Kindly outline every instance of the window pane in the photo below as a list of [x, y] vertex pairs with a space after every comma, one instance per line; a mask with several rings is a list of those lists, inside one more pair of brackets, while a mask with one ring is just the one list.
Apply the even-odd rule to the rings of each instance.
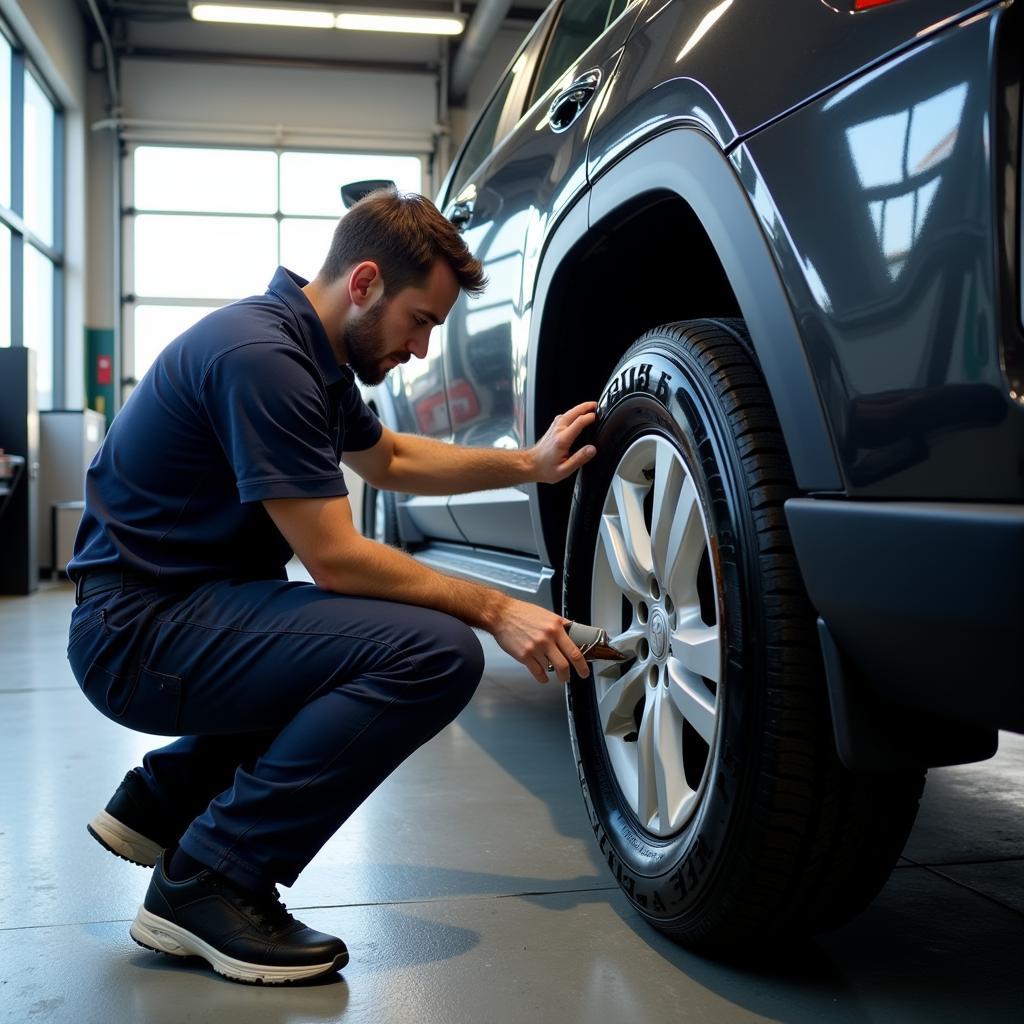
[[398, 189], [404, 192], [422, 192], [422, 166], [419, 158], [406, 156], [311, 153], [293, 152], [281, 155], [281, 209], [283, 213], [341, 217], [345, 211], [340, 198], [340, 186], [353, 182], [371, 179], [387, 179], [395, 181]]
[[50, 260], [27, 243], [24, 248], [24, 344], [36, 349], [37, 392], [39, 409], [50, 409], [53, 405], [52, 383], [53, 379], [53, 326], [54, 268]]
[[589, 0], [567, 0], [560, 15], [533, 90], [533, 101], [543, 95], [553, 84], [601, 34], [611, 18], [617, 15], [616, 4], [605, 0], [599, 4]]
[[139, 380], [150, 367], [161, 350], [179, 335], [217, 307], [206, 306], [135, 306], [133, 324], [134, 332], [134, 376]]
[[54, 108], [30, 72], [26, 70], [24, 80], [24, 217], [27, 227], [47, 244], [53, 244], [54, 185], [53, 181], [54, 141]]
[[10, 346], [11, 311], [10, 298], [11, 273], [10, 258], [11, 235], [9, 230], [6, 226], [0, 225], [0, 347]]
[[134, 153], [134, 204], [137, 209], [200, 212], [249, 213], [274, 213], [277, 201], [277, 159], [274, 152], [172, 147], [139, 147]]
[[497, 131], [508, 96], [516, 75], [516, 69], [523, 67], [522, 62], [517, 61], [517, 65], [512, 69], [477, 122], [459, 160], [459, 164], [448, 193], [450, 199], [456, 198], [466, 182], [489, 155], [494, 147]]
[[139, 296], [234, 299], [264, 291], [277, 265], [277, 225], [273, 218], [200, 217], [139, 215], [135, 221], [134, 290]]
[[0, 34], [0, 205], [10, 207], [11, 150], [11, 49], [6, 39]]
[[337, 223], [335, 219], [327, 220], [288, 220], [281, 221], [281, 263], [289, 269], [310, 281], [319, 270], [328, 252]]

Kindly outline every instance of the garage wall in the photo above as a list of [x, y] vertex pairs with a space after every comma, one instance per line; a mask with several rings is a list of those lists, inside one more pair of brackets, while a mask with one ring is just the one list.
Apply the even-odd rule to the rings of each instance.
[[[198, 63], [128, 57], [121, 64], [122, 117], [135, 122], [134, 135], [169, 140], [300, 145], [429, 153], [432, 149], [437, 107], [436, 77], [430, 74]], [[114, 194], [111, 185], [118, 170], [113, 130], [100, 127], [110, 116], [104, 73], [88, 69], [90, 34], [76, 0], [0, 0], [0, 10], [56, 93], [65, 111], [66, 137], [65, 196], [66, 259], [65, 356], [65, 406], [80, 406], [85, 400], [86, 338], [105, 352], [115, 343], [119, 307], [114, 270], [116, 263]], [[471, 86], [466, 106], [449, 111], [452, 156], [529, 28], [524, 22], [501, 29]], [[376, 60], [385, 56], [373, 38], [349, 39], [300, 33], [295, 38], [295, 56], [340, 60]], [[132, 41], [139, 46], [183, 47], [192, 42], [193, 23], [177, 23], [139, 27]], [[214, 47], [251, 46], [254, 37], [226, 28], [208, 37]], [[438, 62], [443, 53], [431, 39], [410, 50], [410, 63]], [[434, 180], [424, 186], [431, 193], [440, 182]]]
[[85, 297], [92, 280], [87, 272], [85, 200], [86, 188], [88, 71], [86, 61], [87, 44], [85, 27], [75, 0], [0, 0], [0, 10], [58, 98], [65, 115], [65, 363], [65, 395], [55, 395], [55, 403], [70, 407], [81, 406], [84, 400], [83, 352], [84, 346]]

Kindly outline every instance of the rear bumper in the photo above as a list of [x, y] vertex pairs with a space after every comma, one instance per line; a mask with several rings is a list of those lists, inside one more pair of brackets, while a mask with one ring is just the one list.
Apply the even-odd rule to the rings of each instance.
[[787, 516], [805, 585], [836, 647], [872, 701], [990, 729], [1024, 730], [1024, 506], [899, 502], [883, 503], [794, 498], [786, 503]]

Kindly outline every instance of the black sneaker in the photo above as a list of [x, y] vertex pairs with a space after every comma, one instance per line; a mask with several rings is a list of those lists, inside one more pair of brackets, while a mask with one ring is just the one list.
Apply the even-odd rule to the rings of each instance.
[[339, 970], [349, 962], [345, 944], [338, 938], [310, 929], [288, 913], [276, 888], [265, 894], [249, 892], [209, 869], [178, 883], [166, 875], [173, 851], [165, 850], [158, 861], [143, 904], [130, 928], [131, 937], [142, 947], [176, 956], [200, 956], [218, 973], [233, 980], [252, 983], [277, 984], [307, 979]]
[[136, 769], [132, 769], [125, 775], [124, 779], [105, 807], [87, 826], [88, 832], [107, 850], [128, 861], [141, 866], [153, 867], [163, 849], [176, 846], [180, 836], [167, 824], [155, 799]]

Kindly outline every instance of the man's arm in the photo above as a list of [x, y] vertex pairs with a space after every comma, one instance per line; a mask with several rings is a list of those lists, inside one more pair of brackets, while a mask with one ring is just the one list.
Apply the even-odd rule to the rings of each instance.
[[394, 432], [385, 427], [378, 443], [366, 451], [345, 453], [342, 460], [375, 488], [416, 495], [448, 495], [535, 482], [554, 483], [572, 474], [594, 455], [595, 449], [589, 445], [570, 456], [569, 452], [582, 431], [596, 419], [596, 402], [585, 402], [555, 418], [549, 430], [532, 448], [510, 450], [458, 446], [415, 435]]
[[272, 520], [321, 588], [352, 596], [372, 597], [437, 609], [491, 633], [505, 651], [525, 665], [539, 682], [547, 682], [546, 665], [552, 664], [561, 682], [568, 682], [570, 660], [581, 677], [590, 674], [584, 657], [563, 629], [568, 620], [539, 607], [509, 597], [495, 590], [438, 573], [396, 549], [362, 537], [354, 528], [348, 497], [271, 499], [263, 502]]

